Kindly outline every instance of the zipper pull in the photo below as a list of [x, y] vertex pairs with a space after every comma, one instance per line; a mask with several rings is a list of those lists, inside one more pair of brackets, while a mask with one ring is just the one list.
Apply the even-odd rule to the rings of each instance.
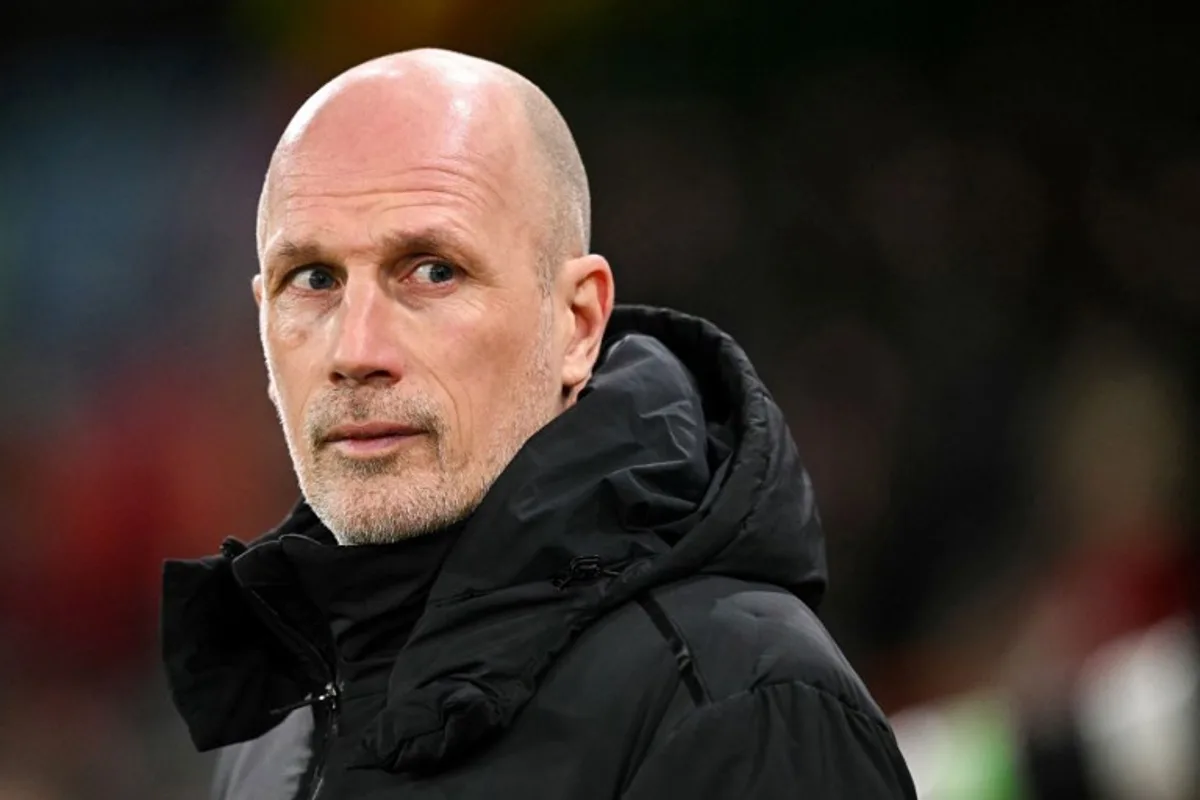
[[600, 560], [598, 556], [580, 556], [574, 558], [570, 561], [567, 569], [561, 574], [553, 579], [553, 585], [560, 590], [565, 588], [571, 583], [582, 580], [591, 580], [600, 576]]
[[560, 590], [575, 582], [596, 580], [602, 577], [618, 577], [621, 573], [610, 568], [603, 567], [599, 556], [590, 555], [588, 556], [579, 556], [572, 559], [564, 572], [552, 580], [552, 584]]
[[272, 716], [283, 716], [300, 708], [327, 702], [336, 703], [338, 693], [336, 685], [331, 681], [325, 685], [319, 695], [311, 692], [299, 701], [274, 709], [269, 712]]

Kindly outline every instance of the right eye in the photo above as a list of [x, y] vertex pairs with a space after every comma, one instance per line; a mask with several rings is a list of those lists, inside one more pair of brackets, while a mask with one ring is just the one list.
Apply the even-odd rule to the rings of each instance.
[[328, 268], [321, 266], [309, 266], [297, 270], [289, 277], [288, 286], [308, 291], [315, 291], [319, 292], [328, 290], [336, 286], [336, 279]]

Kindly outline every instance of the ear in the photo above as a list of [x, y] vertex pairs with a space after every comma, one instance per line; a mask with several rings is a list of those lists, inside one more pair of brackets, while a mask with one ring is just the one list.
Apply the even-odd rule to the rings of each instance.
[[601, 255], [591, 254], [565, 262], [560, 268], [555, 284], [562, 314], [563, 354], [561, 378], [567, 405], [572, 404], [590, 376], [598, 356], [605, 328], [610, 317], [614, 301], [614, 281], [610, 266]]
[[[253, 275], [252, 282], [252, 291], [257, 306], [261, 311], [263, 296], [263, 286], [261, 273]], [[274, 379], [268, 367], [268, 381], [267, 394], [272, 404], [278, 412], [280, 408], [278, 394]]]

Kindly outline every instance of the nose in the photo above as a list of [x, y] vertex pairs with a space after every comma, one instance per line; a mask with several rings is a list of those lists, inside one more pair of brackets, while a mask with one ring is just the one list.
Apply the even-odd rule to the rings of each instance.
[[343, 292], [341, 306], [338, 310], [330, 368], [332, 382], [337, 383], [386, 385], [397, 382], [402, 374], [403, 366], [397, 331], [390, 314], [391, 301], [381, 287], [372, 280], [349, 281]]

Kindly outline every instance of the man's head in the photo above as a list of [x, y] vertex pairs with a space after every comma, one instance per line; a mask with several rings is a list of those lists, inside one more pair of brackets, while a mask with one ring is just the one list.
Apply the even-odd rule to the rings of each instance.
[[590, 375], [613, 302], [613, 276], [604, 258], [588, 254], [589, 205], [586, 177], [571, 135], [552, 103], [531, 82], [498, 65], [446, 51], [420, 50], [384, 57], [353, 68], [327, 84], [301, 107], [280, 139], [265, 180], [258, 220], [259, 275], [253, 280], [271, 389], [301, 488], [319, 517], [343, 543], [388, 541], [436, 529], [468, 515], [526, 439], [573, 402]]

